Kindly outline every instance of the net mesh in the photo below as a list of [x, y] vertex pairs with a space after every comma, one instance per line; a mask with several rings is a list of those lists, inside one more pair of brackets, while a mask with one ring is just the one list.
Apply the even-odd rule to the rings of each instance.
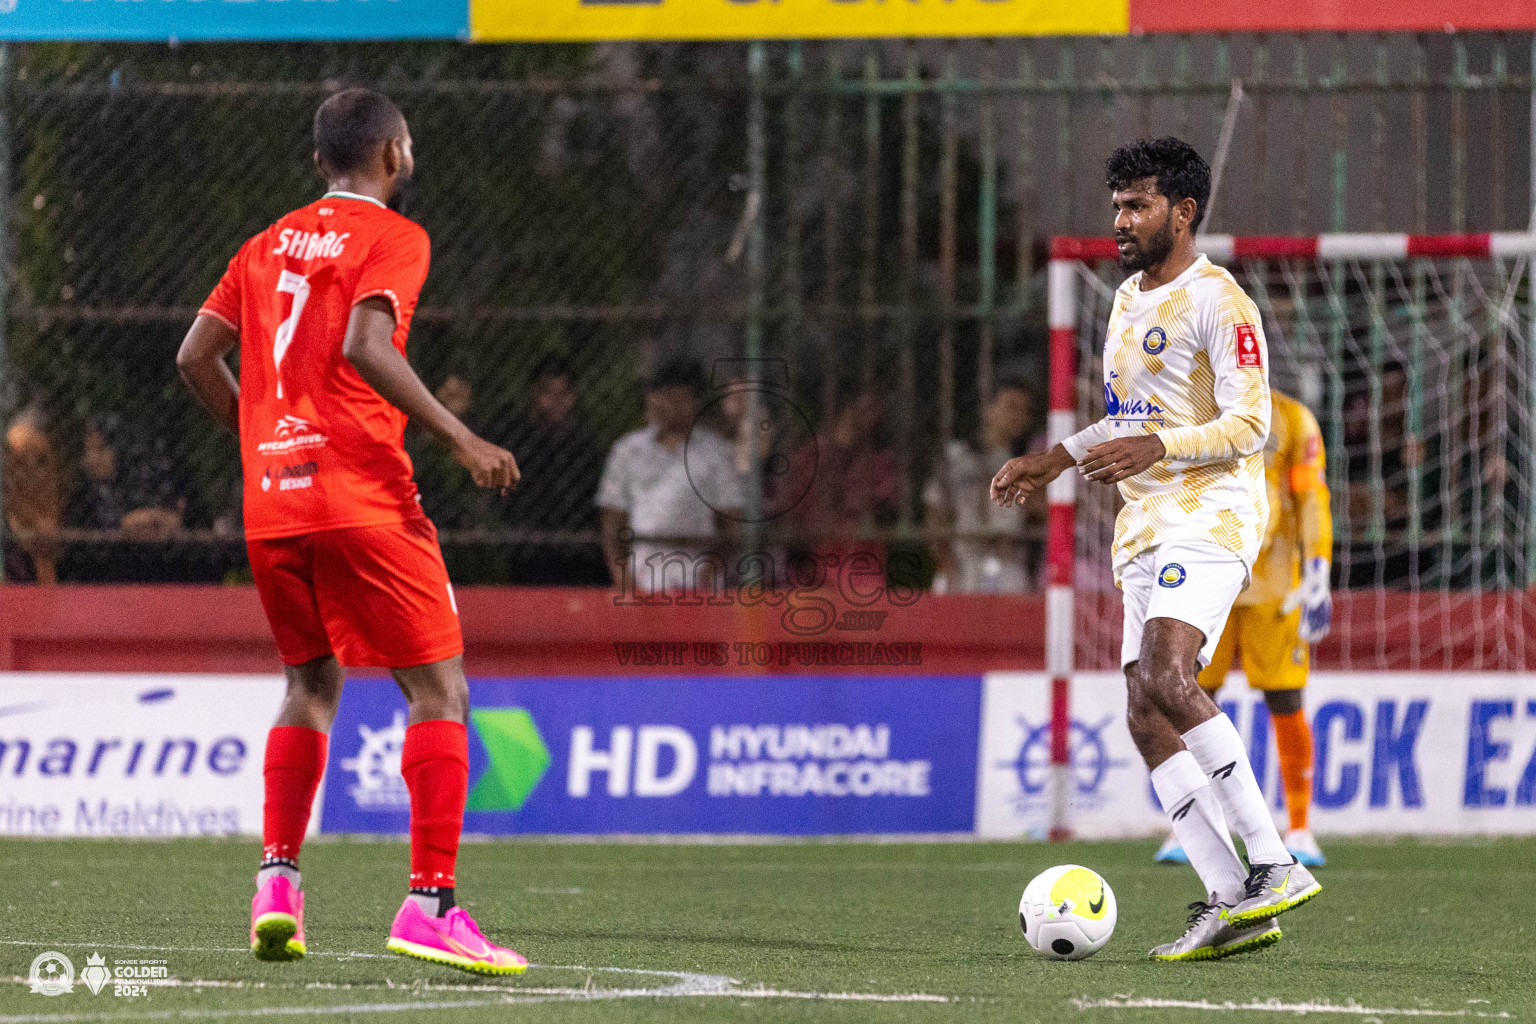
[[[1335, 533], [1333, 633], [1318, 651], [1318, 663], [1346, 668], [1529, 669], [1536, 663], [1536, 644], [1527, 638], [1535, 610], [1529, 589], [1536, 578], [1536, 502], [1532, 502], [1532, 434], [1536, 403], [1531, 266], [1526, 256], [1490, 259], [1377, 259], [1240, 261], [1229, 268], [1260, 309], [1270, 348], [1272, 386], [1306, 403], [1324, 431]], [[1076, 666], [1087, 669], [1118, 669], [1121, 603], [1109, 567], [1115, 517], [1122, 504], [1117, 489], [1082, 483], [1078, 489]], [[1102, 371], [1103, 330], [1121, 274], [1112, 263], [1078, 265], [1078, 417], [1081, 424], [1105, 416]]]

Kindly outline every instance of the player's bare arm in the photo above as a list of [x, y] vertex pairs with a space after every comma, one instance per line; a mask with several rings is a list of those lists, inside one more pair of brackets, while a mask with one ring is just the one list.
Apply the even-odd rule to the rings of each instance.
[[176, 362], [179, 373], [202, 405], [221, 423], [234, 433], [238, 434], [239, 385], [225, 358], [240, 342], [238, 331], [220, 318], [206, 314], [200, 314], [195, 319], [177, 353]]
[[521, 475], [513, 454], [477, 436], [434, 397], [392, 342], [396, 319], [391, 304], [380, 296], [360, 301], [352, 310], [343, 344], [343, 355], [376, 392], [446, 444], [456, 460], [469, 471], [478, 486], [506, 491], [517, 486]]
[[1010, 460], [995, 475], [991, 484], [991, 500], [1003, 507], [1015, 507], [1024, 502], [1032, 493], [1046, 486], [1062, 472], [1076, 464], [1071, 454], [1058, 443], [1047, 452], [1021, 456]]
[[1154, 434], [1118, 438], [1090, 447], [1080, 468], [1086, 478], [1104, 484], [1115, 484], [1144, 472], [1167, 457], [1162, 439]]

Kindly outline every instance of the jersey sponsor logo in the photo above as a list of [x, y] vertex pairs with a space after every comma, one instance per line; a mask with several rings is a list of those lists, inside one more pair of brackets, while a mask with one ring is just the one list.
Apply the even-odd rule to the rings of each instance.
[[1168, 342], [1165, 330], [1155, 325], [1147, 331], [1142, 340], [1142, 346], [1145, 352], [1152, 355], [1158, 355], [1166, 349]]
[[296, 416], [286, 415], [279, 419], [274, 428], [274, 440], [258, 444], [257, 449], [258, 453], [264, 455], [277, 455], [300, 449], [324, 446], [329, 440], [312, 423]]
[[1237, 349], [1237, 367], [1242, 368], [1263, 368], [1262, 355], [1255, 326], [1247, 324], [1240, 324], [1236, 326]]
[[1116, 391], [1112, 383], [1119, 378], [1119, 374], [1111, 371], [1110, 380], [1105, 383], [1104, 392], [1107, 416], [1111, 419], [1121, 421], [1154, 423], [1160, 426], [1165, 424], [1164, 416], [1165, 409], [1155, 402], [1137, 398], [1122, 398]]
[[1181, 585], [1187, 577], [1186, 570], [1179, 563], [1169, 563], [1162, 568], [1158, 575], [1158, 582], [1160, 586], [1168, 588], [1175, 588]]
[[[280, 492], [310, 488], [313, 484], [313, 479], [319, 472], [318, 464], [312, 460], [301, 464], [280, 466], [275, 476]], [[263, 491], [268, 490], [274, 475], [269, 467], [264, 476], [262, 485]]]
[[316, 232], [307, 232], [294, 229], [285, 229], [280, 232], [279, 244], [271, 253], [276, 256], [288, 256], [301, 260], [320, 258], [333, 259], [339, 258], [344, 253], [346, 240], [350, 237], [350, 233], [327, 232], [323, 234]]

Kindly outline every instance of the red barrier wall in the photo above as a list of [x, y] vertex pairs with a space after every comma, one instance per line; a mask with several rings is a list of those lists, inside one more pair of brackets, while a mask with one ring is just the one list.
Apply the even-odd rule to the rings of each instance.
[[[464, 588], [456, 594], [465, 635], [468, 671], [480, 674], [602, 674], [642, 672], [824, 672], [834, 671], [975, 673], [991, 669], [1039, 666], [1043, 604], [1039, 599], [973, 596], [923, 597], [904, 608], [884, 599], [863, 609], [837, 598], [804, 598], [791, 609], [778, 594], [777, 606], [624, 606], [609, 591], [596, 589]], [[250, 587], [38, 587], [0, 586], [0, 667], [18, 670], [267, 672], [277, 669], [278, 659], [256, 592]], [[815, 645], [768, 649], [770, 665], [741, 667], [738, 643]], [[727, 658], [727, 665], [712, 665], [693, 644], [708, 644]], [[801, 665], [803, 656], [838, 654], [843, 663]], [[874, 613], [869, 621], [847, 622], [841, 618], [846, 611]]]
[[[581, 674], [794, 672], [957, 673], [1043, 668], [1044, 601], [1036, 596], [924, 595], [903, 608], [886, 598], [861, 610], [844, 600], [802, 599], [791, 612], [781, 598], [777, 606], [634, 607], [617, 604], [612, 593], [596, 589], [470, 588], [458, 592], [470, 673], [478, 674]], [[0, 670], [270, 672], [278, 667], [278, 657], [255, 591], [247, 587], [0, 587]], [[1345, 593], [1336, 596], [1335, 631], [1316, 653], [1317, 666], [1500, 670], [1536, 668], [1536, 617], [1525, 594], [1511, 593], [1458, 596]], [[1101, 618], [1106, 631], [1114, 631], [1120, 613], [1114, 595], [1082, 595], [1080, 613]], [[741, 644], [771, 644], [750, 649], [771, 656], [769, 665], [740, 665]], [[886, 613], [877, 620], [844, 621], [848, 611]], [[834, 663], [802, 663], [805, 654], [837, 655]], [[707, 664], [710, 651], [723, 652], [727, 665]], [[1534, 638], [1528, 658], [1524, 638]]]

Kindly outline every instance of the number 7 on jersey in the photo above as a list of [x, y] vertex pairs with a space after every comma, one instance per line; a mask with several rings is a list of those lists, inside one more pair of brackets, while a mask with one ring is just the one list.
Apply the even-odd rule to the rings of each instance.
[[275, 334], [273, 354], [277, 385], [277, 397], [281, 399], [284, 395], [281, 374], [281, 364], [292, 341], [311, 290], [310, 283], [306, 277], [284, 270], [280, 276], [277, 288], [277, 294], [289, 293], [293, 295], [291, 311], [287, 317], [279, 326]]

